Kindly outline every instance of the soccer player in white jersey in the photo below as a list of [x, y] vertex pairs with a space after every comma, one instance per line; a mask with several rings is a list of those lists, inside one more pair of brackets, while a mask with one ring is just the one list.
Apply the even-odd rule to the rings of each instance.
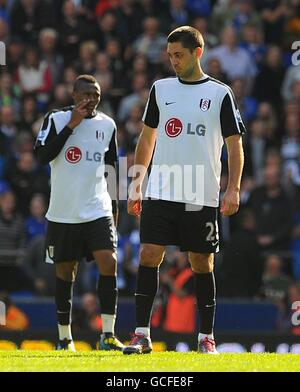
[[[136, 326], [135, 335], [129, 345], [122, 350], [124, 354], [152, 352], [150, 333], [150, 320], [153, 303], [158, 287], [158, 271], [164, 255], [166, 245], [178, 245], [181, 251], [187, 251], [195, 279], [195, 290], [200, 318], [200, 329], [198, 337], [198, 351], [202, 353], [217, 354], [213, 332], [216, 298], [215, 282], [213, 273], [214, 255], [219, 247], [217, 220], [219, 205], [219, 186], [221, 170], [221, 150], [225, 140], [228, 152], [229, 179], [226, 192], [221, 203], [220, 212], [227, 216], [237, 213], [239, 205], [239, 192], [244, 159], [241, 136], [245, 129], [231, 90], [228, 86], [204, 74], [201, 68], [200, 60], [204, 47], [203, 36], [195, 29], [188, 26], [182, 26], [171, 32], [168, 37], [167, 51], [176, 76], [156, 81], [152, 86], [143, 118], [144, 124], [135, 152], [135, 172], [129, 193], [128, 213], [141, 216], [140, 234], [141, 238], [140, 263], [138, 272], [135, 298], [136, 302]], [[142, 204], [141, 185], [152, 158], [152, 163], [145, 198]], [[196, 188], [197, 192], [190, 192]]]
[[103, 332], [100, 339], [99, 348], [105, 350], [122, 350], [123, 345], [115, 336], [114, 328], [116, 319], [117, 297], [116, 275], [117, 271], [116, 251], [117, 233], [116, 235], [117, 202], [110, 197], [105, 176], [105, 165], [116, 165], [117, 159], [116, 128], [115, 122], [108, 116], [96, 110], [100, 100], [101, 90], [96, 78], [89, 75], [80, 75], [75, 82], [73, 94], [74, 106], [53, 111], [46, 115], [35, 146], [39, 161], [43, 164], [51, 163], [51, 192], [49, 208], [46, 215], [48, 222], [46, 241], [46, 257], [54, 262], [56, 274], [56, 287], [55, 298], [57, 311], [59, 342], [57, 349], [75, 351], [71, 330], [72, 287], [76, 276], [78, 263], [84, 257], [95, 260], [100, 273], [97, 289], [100, 303]]

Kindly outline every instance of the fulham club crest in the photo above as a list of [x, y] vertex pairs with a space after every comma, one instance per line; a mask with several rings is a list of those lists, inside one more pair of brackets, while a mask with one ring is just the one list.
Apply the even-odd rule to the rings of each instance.
[[96, 139], [99, 141], [103, 142], [104, 138], [104, 132], [102, 131], [97, 130], [96, 133]]
[[206, 111], [210, 108], [211, 100], [206, 98], [200, 100], [200, 105], [199, 103], [200, 108], [202, 111]]

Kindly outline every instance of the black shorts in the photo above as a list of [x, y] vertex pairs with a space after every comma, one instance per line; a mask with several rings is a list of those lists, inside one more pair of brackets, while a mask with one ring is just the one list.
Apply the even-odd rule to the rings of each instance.
[[144, 200], [142, 206], [140, 233], [141, 243], [149, 243], [161, 245], [175, 245], [179, 247], [181, 251], [189, 251], [197, 253], [215, 253], [219, 251], [219, 240], [217, 219], [218, 215], [218, 208], [203, 206], [205, 207], [187, 206], [187, 204], [161, 200]]
[[115, 225], [112, 217], [104, 217], [90, 222], [74, 224], [63, 223], [59, 223], [48, 221], [48, 224], [46, 238], [46, 257], [51, 259], [55, 263], [70, 261], [80, 261], [85, 257], [89, 260], [93, 259], [91, 255], [93, 251], [107, 249], [116, 251], [117, 245], [117, 235]]

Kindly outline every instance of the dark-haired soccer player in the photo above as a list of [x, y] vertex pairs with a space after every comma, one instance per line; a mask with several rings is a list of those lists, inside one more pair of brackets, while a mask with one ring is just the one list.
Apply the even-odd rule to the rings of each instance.
[[[216, 302], [215, 298], [216, 292], [213, 270], [214, 262], [214, 253], [218, 251], [219, 245], [217, 218], [219, 203], [219, 187], [221, 168], [221, 150], [225, 139], [228, 152], [229, 181], [221, 206], [221, 214], [231, 215], [237, 212], [239, 205], [239, 194], [243, 163], [243, 152], [241, 136], [245, 129], [231, 90], [228, 86], [204, 74], [201, 68], [200, 60], [204, 47], [203, 36], [195, 29], [188, 26], [182, 26], [171, 32], [168, 37], [167, 49], [176, 77], [156, 81], [152, 86], [143, 118], [144, 124], [137, 146], [135, 156], [135, 165], [139, 165], [132, 182], [128, 203], [128, 213], [136, 215], [141, 214], [141, 240], [140, 263], [137, 280], [136, 299], [136, 317], [137, 327], [132, 342], [123, 350], [123, 354], [148, 353], [152, 351], [149, 326], [153, 302], [158, 288], [158, 270], [163, 258], [166, 245], [178, 245], [182, 251], [187, 251], [195, 279], [195, 290], [200, 318], [200, 329], [198, 337], [198, 352], [216, 354], [216, 350], [213, 329]], [[142, 201], [141, 185], [152, 158], [152, 165], [146, 193], [147, 200]]]
[[100, 349], [109, 350], [122, 350], [123, 345], [115, 336], [114, 331], [117, 303], [116, 268], [116, 246], [117, 238], [115, 225], [117, 214], [117, 200], [111, 200], [105, 177], [105, 164], [115, 165], [117, 160], [116, 127], [115, 122], [108, 116], [96, 110], [100, 100], [101, 90], [96, 78], [89, 75], [81, 75], [75, 81], [73, 94], [74, 106], [56, 110], [47, 114], [37, 138], [36, 149], [39, 161], [43, 164], [51, 163], [51, 192], [49, 208], [46, 215], [48, 222], [46, 245], [47, 257], [55, 263], [56, 277], [56, 291], [55, 295], [59, 335], [58, 349], [75, 351], [71, 330], [72, 287], [76, 276], [78, 263], [85, 256], [93, 258], [97, 264], [100, 274], [98, 290], [103, 326], [103, 333], [100, 340]]

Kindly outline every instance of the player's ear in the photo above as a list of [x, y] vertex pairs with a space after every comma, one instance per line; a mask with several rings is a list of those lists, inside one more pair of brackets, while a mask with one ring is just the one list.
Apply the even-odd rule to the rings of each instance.
[[199, 59], [202, 55], [203, 51], [203, 49], [201, 47], [198, 47], [194, 50], [196, 50], [196, 54]]

